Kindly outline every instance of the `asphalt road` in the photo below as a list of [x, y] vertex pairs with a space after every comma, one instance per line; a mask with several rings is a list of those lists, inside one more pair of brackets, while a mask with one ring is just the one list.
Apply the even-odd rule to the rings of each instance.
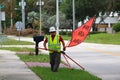
[[[101, 78], [103, 79], [101, 80], [120, 80], [120, 45], [110, 45], [102, 44], [86, 43], [81, 43], [80, 45], [73, 47], [67, 48], [67, 50], [65, 51], [67, 55], [68, 55], [83, 67], [84, 67], [86, 71], [88, 71], [93, 74]], [[75, 64], [70, 60], [68, 59], [71, 66], [71, 67], [80, 69], [80, 67]], [[27, 41], [34, 42], [32, 38], [27, 38], [21, 37], [21, 41], [24, 40], [22, 41]], [[39, 44], [40, 47], [43, 47], [43, 43], [41, 41]], [[15, 39], [18, 39], [18, 37], [8, 36]], [[61, 59], [65, 60], [64, 58]], [[44, 52], [46, 52], [45, 50]]]
[[[86, 70], [95, 75], [101, 78], [103, 79], [101, 80], [120, 80], [120, 45], [111, 45], [99, 44], [87, 43], [83, 43], [79, 45], [74, 47], [68, 48], [67, 49], [66, 53], [77, 62], [85, 68], [85, 70]], [[75, 67], [79, 68], [78, 66], [73, 63], [72, 62], [72, 66]]]

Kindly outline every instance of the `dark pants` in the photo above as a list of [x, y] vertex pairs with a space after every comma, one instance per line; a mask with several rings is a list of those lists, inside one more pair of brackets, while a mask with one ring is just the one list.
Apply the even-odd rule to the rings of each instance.
[[50, 53], [50, 59], [51, 69], [53, 72], [57, 72], [58, 70], [61, 59], [61, 54], [59, 53], [53, 52], [55, 53]]

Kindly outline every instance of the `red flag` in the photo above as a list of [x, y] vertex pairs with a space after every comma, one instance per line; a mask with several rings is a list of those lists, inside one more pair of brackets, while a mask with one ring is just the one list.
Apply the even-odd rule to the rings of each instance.
[[84, 40], [87, 36], [91, 28], [94, 21], [95, 17], [92, 18], [81, 26], [73, 31], [72, 33], [72, 37], [68, 45], [68, 46], [65, 47], [70, 47], [75, 46], [79, 44], [84, 41]]

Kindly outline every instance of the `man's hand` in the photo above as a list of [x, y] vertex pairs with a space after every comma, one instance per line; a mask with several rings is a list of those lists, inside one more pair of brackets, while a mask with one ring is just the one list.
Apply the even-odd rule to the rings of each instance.
[[63, 51], [67, 50], [66, 49], [66, 47], [63, 47]]
[[63, 51], [60, 52], [63, 54], [65, 54], [65, 52]]
[[43, 49], [48, 50], [46, 47]]

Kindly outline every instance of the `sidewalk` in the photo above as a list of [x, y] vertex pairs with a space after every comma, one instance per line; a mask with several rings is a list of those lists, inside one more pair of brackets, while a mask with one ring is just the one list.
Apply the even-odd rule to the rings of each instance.
[[15, 54], [17, 53], [13, 52], [4, 50], [0, 50], [0, 80], [41, 80], [38, 76], [29, 69], [28, 68], [25, 63], [20, 60], [19, 57], [18, 58]]

